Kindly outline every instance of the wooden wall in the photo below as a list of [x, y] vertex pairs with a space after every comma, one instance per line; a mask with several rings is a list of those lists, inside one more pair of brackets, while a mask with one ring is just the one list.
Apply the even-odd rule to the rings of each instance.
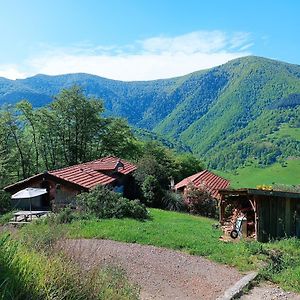
[[257, 209], [257, 240], [263, 242], [269, 241], [271, 239], [276, 239], [284, 237], [297, 236], [297, 230], [299, 236], [299, 220], [300, 214], [299, 199], [267, 196], [255, 196], [255, 200]]

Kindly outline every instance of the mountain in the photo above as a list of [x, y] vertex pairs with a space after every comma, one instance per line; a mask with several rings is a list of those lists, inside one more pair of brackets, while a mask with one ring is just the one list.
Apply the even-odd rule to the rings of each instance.
[[38, 75], [25, 79], [12, 81], [4, 78], [0, 78], [0, 104], [7, 103], [14, 103], [24, 98], [32, 102], [34, 106], [39, 107], [49, 103], [53, 97], [63, 88], [67, 88], [75, 84], [82, 86], [86, 95], [103, 99], [108, 114], [124, 117], [134, 126], [152, 131], [168, 139], [186, 144], [196, 155], [205, 159], [211, 168], [222, 169], [233, 169], [244, 164], [256, 164], [262, 166], [271, 164], [277, 161], [283, 164], [286, 159], [300, 159], [300, 66], [254, 56], [250, 56], [233, 60], [223, 65], [210, 69], [196, 72], [180, 77], [162, 80], [134, 82], [125, 82], [107, 79], [87, 74], [71, 74], [55, 76]]

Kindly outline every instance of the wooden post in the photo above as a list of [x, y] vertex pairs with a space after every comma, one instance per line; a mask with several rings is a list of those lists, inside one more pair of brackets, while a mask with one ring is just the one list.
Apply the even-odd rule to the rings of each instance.
[[259, 231], [258, 233], [259, 227], [258, 220], [259, 222], [258, 213], [258, 206], [256, 197], [254, 195], [253, 201], [254, 211], [254, 215], [255, 231], [255, 240], [258, 241], [259, 235]]
[[291, 234], [291, 203], [290, 198], [286, 198], [285, 213], [285, 232], [287, 236], [290, 236]]
[[223, 195], [222, 195], [220, 200], [219, 211], [219, 221], [221, 225], [224, 225], [225, 209], [225, 203], [226, 203]]

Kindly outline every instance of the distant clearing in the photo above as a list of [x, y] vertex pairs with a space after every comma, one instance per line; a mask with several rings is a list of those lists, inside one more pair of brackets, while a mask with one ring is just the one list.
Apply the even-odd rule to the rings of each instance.
[[267, 185], [281, 184], [292, 185], [300, 185], [300, 159], [298, 160], [287, 160], [284, 167], [277, 163], [265, 168], [261, 168], [254, 166], [249, 166], [242, 168], [237, 169], [236, 174], [231, 174], [226, 172], [216, 171], [219, 175], [231, 181], [231, 187], [236, 188], [254, 188], [258, 185], [266, 184]]
[[[300, 141], [300, 128], [294, 127], [290, 127], [286, 124], [282, 124], [279, 129], [280, 130], [276, 131], [276, 136], [279, 138], [286, 137], [290, 137], [298, 141]], [[269, 135], [270, 136], [274, 136], [274, 132], [273, 134]]]

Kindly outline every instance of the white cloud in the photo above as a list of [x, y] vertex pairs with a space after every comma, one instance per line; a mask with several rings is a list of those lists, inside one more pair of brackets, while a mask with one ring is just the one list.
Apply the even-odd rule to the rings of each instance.
[[156, 37], [147, 39], [141, 42], [141, 43], [146, 51], [158, 53], [164, 52], [171, 53], [183, 53], [187, 54], [198, 53], [211, 53], [219, 50], [226, 46], [226, 36], [224, 32], [218, 31], [200, 31], [198, 32], [194, 32], [179, 36], [175, 37]]
[[178, 76], [202, 69], [209, 68], [226, 62], [232, 59], [250, 54], [249, 49], [253, 44], [248, 33], [239, 32], [231, 34], [220, 31], [199, 31], [185, 34], [180, 36], [172, 37], [159, 36], [137, 41], [130, 45], [119, 46], [111, 45], [113, 46], [92, 45], [87, 42], [83, 42], [72, 47], [66, 48], [43, 46], [40, 55], [33, 58], [29, 58], [19, 69], [24, 71], [20, 71], [15, 67], [10, 69], [8, 68], [2, 70], [0, 65], [0, 75], [10, 78], [19, 78], [40, 73], [52, 75], [81, 72], [93, 74], [109, 78], [121, 80], [147, 80], [163, 78], [168, 78]]
[[25, 78], [27, 74], [23, 72], [18, 69], [18, 66], [14, 65], [0, 65], [0, 77], [3, 77], [11, 79], [21, 78]]

